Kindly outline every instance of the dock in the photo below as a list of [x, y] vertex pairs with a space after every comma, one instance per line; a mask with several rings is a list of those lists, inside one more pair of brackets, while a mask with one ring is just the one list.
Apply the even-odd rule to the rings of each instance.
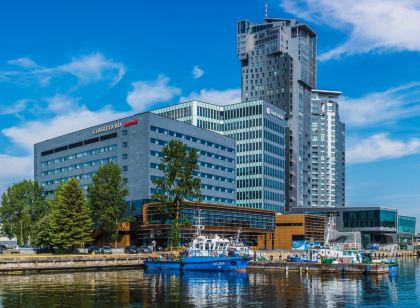
[[389, 264], [324, 264], [308, 262], [264, 262], [259, 262], [251, 261], [248, 266], [248, 271], [266, 271], [299, 272], [326, 273], [337, 273], [360, 274], [389, 274]]
[[142, 268], [144, 259], [148, 256], [134, 254], [130, 255], [126, 254], [117, 254], [113, 255], [52, 255], [44, 256], [40, 255], [28, 256], [0, 256], [0, 274], [13, 274], [26, 273], [49, 272], [61, 272], [92, 270], [122, 269], [133, 268]]

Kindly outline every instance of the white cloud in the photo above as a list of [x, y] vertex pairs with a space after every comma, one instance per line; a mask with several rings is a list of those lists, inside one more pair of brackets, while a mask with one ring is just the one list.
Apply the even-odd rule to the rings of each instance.
[[228, 89], [224, 90], [206, 89], [202, 89], [199, 93], [195, 92], [191, 92], [188, 96], [182, 97], [180, 98], [180, 102], [195, 100], [206, 102], [218, 105], [226, 105], [234, 103], [237, 103], [241, 101], [241, 93], [240, 89]]
[[111, 59], [108, 59], [100, 53], [91, 54], [73, 58], [70, 62], [65, 64], [51, 67], [40, 66], [36, 62], [29, 58], [22, 58], [9, 60], [8, 64], [18, 66], [18, 69], [12, 70], [0, 70], [0, 81], [12, 81], [24, 83], [31, 82], [35, 82], [45, 86], [50, 83], [51, 79], [64, 75], [70, 75], [76, 77], [80, 84], [87, 84], [105, 80], [110, 81], [112, 87], [121, 80], [125, 73], [125, 68], [123, 64], [115, 62]]
[[380, 92], [371, 93], [359, 98], [354, 98], [344, 97], [340, 99], [339, 107], [342, 118], [347, 125], [354, 126], [362, 126], [369, 125], [386, 121], [393, 121], [401, 119], [420, 115], [420, 82], [414, 82]]
[[118, 113], [107, 107], [97, 111], [92, 111], [83, 106], [79, 106], [62, 113], [60, 113], [47, 120], [37, 120], [26, 122], [21, 125], [3, 129], [2, 133], [7, 137], [15, 144], [21, 147], [30, 153], [32, 153], [34, 144], [38, 142], [79, 130], [110, 121], [126, 116], [126, 113]]
[[420, 154], [420, 138], [415, 138], [405, 141], [397, 140], [389, 138], [387, 134], [383, 133], [379, 133], [358, 141], [349, 146], [346, 152], [346, 161], [351, 164], [363, 163], [382, 160], [397, 158], [410, 155]]
[[170, 79], [164, 75], [160, 75], [156, 80], [152, 81], [140, 81], [132, 83], [133, 90], [128, 93], [127, 100], [128, 104], [136, 111], [143, 111], [148, 110], [156, 103], [169, 101], [170, 100], [181, 93], [181, 89], [174, 86], [169, 85]]
[[32, 101], [28, 99], [21, 99], [8, 106], [0, 106], [0, 115], [10, 115], [19, 113], [26, 110], [28, 106], [28, 104]]
[[202, 77], [204, 73], [204, 70], [199, 67], [196, 64], [193, 68], [192, 72], [193, 76], [194, 79], [198, 79]]
[[345, 0], [341, 1], [333, 0], [280, 0], [285, 11], [301, 17], [307, 20], [338, 29], [348, 34], [347, 40], [340, 45], [332, 49], [321, 54], [318, 58], [320, 60], [327, 60], [345, 55], [365, 53], [375, 51], [420, 51], [420, 41], [418, 38], [418, 30], [420, 27], [420, 2], [417, 0]]
[[46, 99], [48, 104], [47, 110], [52, 112], [57, 113], [69, 112], [77, 108], [78, 108], [78, 99], [75, 98], [70, 96], [61, 94], [58, 94], [54, 96]]
[[0, 195], [12, 184], [21, 180], [26, 179], [33, 178], [33, 155], [21, 156], [13, 156], [0, 154]]

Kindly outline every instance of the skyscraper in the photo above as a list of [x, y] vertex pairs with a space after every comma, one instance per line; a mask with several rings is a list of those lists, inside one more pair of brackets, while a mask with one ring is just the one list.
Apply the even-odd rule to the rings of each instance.
[[310, 206], [311, 191], [310, 187], [311, 143], [311, 90], [316, 86], [316, 33], [306, 25], [292, 19], [280, 19], [266, 18], [263, 24], [252, 24], [246, 20], [239, 21], [237, 25], [237, 52], [241, 63], [242, 85], [242, 101], [246, 102], [261, 99], [284, 110], [287, 122], [286, 137], [286, 208]]
[[281, 109], [261, 100], [257, 100], [222, 106], [196, 101], [186, 102], [152, 111], [158, 114], [223, 134], [236, 140], [236, 169], [237, 205], [246, 207], [273, 210], [283, 213], [285, 202], [285, 128], [284, 113]]
[[340, 121], [338, 104], [335, 100], [341, 95], [341, 92], [335, 91], [313, 90], [312, 103], [312, 166], [311, 170], [312, 174], [312, 206], [341, 207], [345, 207], [345, 127], [344, 123]]

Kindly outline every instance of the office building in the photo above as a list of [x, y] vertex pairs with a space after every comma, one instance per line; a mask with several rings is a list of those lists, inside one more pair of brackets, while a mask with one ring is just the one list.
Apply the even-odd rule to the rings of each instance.
[[236, 143], [234, 139], [187, 124], [150, 113], [142, 113], [61, 136], [35, 144], [34, 155], [35, 164], [34, 169], [35, 180], [40, 182], [46, 194], [52, 194], [59, 184], [65, 182], [72, 177], [79, 179], [81, 184], [85, 189], [92, 181], [92, 177], [100, 166], [110, 161], [116, 162], [121, 168], [129, 193], [127, 199], [132, 205], [138, 215], [141, 210], [141, 204], [150, 199], [155, 190], [152, 180], [162, 175], [158, 168], [162, 155], [161, 148], [173, 139], [180, 140], [189, 147], [197, 149], [199, 154], [199, 170], [194, 173], [201, 181], [202, 200], [209, 203], [226, 204], [234, 205], [236, 200], [236, 186], [235, 169]]
[[203, 128], [220, 133], [236, 140], [236, 151], [237, 205], [246, 207], [270, 210], [283, 213], [285, 201], [285, 144], [284, 113], [281, 109], [263, 101], [257, 100], [222, 106], [215, 105], [203, 102], [194, 101], [186, 102], [152, 111], [158, 114]]
[[341, 92], [320, 90], [312, 90], [312, 145], [312, 153], [311, 158], [312, 162], [311, 171], [311, 193], [312, 191], [311, 200], [312, 206], [342, 207], [345, 206], [345, 124], [340, 120], [339, 111], [339, 106], [336, 100], [341, 94]]
[[311, 183], [310, 179], [311, 153], [311, 90], [315, 88], [316, 80], [316, 33], [305, 24], [292, 19], [284, 19], [266, 18], [262, 24], [253, 24], [246, 20], [238, 21], [237, 26], [237, 53], [241, 62], [242, 101], [246, 102], [261, 99], [283, 110], [287, 121], [286, 140], [286, 210], [293, 207], [305, 207], [311, 205]]
[[414, 248], [413, 243], [413, 238], [415, 237], [416, 227], [416, 217], [412, 217], [408, 216], [398, 215], [398, 242], [401, 249], [409, 250], [413, 250]]

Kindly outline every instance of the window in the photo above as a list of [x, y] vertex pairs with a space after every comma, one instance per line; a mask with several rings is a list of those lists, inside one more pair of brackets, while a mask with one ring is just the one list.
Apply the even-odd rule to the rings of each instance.
[[128, 145], [128, 143], [127, 142], [123, 142], [122, 145], [122, 147], [127, 147]]
[[127, 130], [123, 130], [122, 133], [123, 136], [125, 136], [129, 133], [128, 132]]
[[123, 159], [127, 159], [128, 155], [126, 154], [122, 154], [122, 157]]
[[127, 166], [123, 166], [123, 169], [122, 167], [123, 171], [127, 171], [128, 170]]

